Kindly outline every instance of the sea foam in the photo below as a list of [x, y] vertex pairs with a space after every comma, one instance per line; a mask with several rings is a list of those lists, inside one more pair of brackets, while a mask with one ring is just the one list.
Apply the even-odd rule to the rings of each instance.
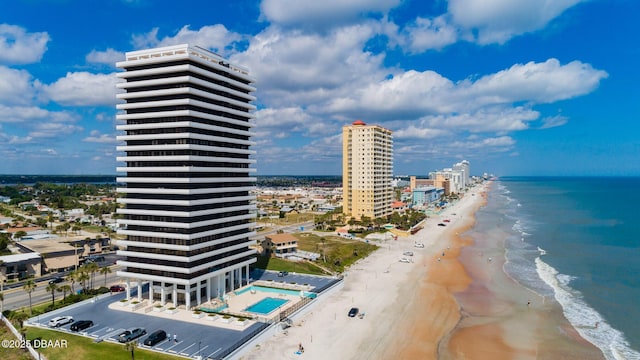
[[554, 291], [554, 297], [561, 305], [565, 316], [581, 335], [584, 338], [599, 348], [603, 353], [606, 359], [611, 360], [636, 360], [640, 359], [640, 353], [631, 348], [623, 333], [618, 330], [613, 328], [607, 323], [602, 315], [592, 308], [584, 301], [580, 292], [570, 287], [569, 283], [576, 278], [567, 275], [561, 274], [554, 268], [537, 257], [535, 260], [537, 273]]

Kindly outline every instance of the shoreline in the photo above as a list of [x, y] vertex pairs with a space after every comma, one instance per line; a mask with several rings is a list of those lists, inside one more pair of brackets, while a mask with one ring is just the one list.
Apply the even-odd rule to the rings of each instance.
[[[563, 314], [561, 306], [553, 299], [536, 299], [535, 294], [504, 273], [505, 250], [503, 241], [492, 239], [484, 245], [472, 237], [478, 210], [487, 204], [491, 182], [471, 189], [464, 197], [441, 213], [427, 219], [422, 230], [411, 236], [383, 242], [380, 249], [353, 265], [345, 274], [343, 288], [321, 300], [308, 313], [294, 319], [294, 324], [285, 332], [278, 333], [245, 354], [242, 359], [373, 359], [514, 359], [552, 359], [559, 358], [604, 359], [601, 351], [579, 335]], [[357, 307], [367, 315], [362, 319], [346, 317], [350, 307]], [[413, 263], [402, 263], [398, 261], [404, 251], [414, 251]], [[413, 248], [414, 242], [423, 242], [426, 248]], [[295, 354], [300, 344], [305, 348], [304, 354]], [[436, 225], [445, 219], [450, 220], [445, 227]], [[479, 250], [484, 252], [482, 258], [476, 254]]]
[[[429, 217], [419, 232], [404, 238], [382, 242], [380, 248], [369, 256], [353, 265], [345, 274], [343, 288], [316, 303], [309, 312], [299, 317], [294, 317], [293, 324], [286, 332], [277, 333], [245, 354], [241, 359], [327, 359], [364, 359], [413, 358], [404, 356], [398, 357], [398, 348], [411, 350], [411, 344], [417, 343], [414, 333], [420, 333], [421, 353], [433, 354], [425, 358], [436, 358], [439, 340], [452, 330], [460, 319], [459, 306], [450, 291], [462, 291], [471, 279], [461, 283], [447, 273], [454, 267], [457, 274], [463, 271], [462, 265], [454, 259], [460, 246], [444, 239], [454, 240], [455, 231], [460, 232], [463, 225], [467, 229], [473, 225], [473, 214], [478, 207], [482, 196], [472, 196], [471, 192], [478, 194], [486, 186], [478, 186], [457, 202], [440, 214]], [[357, 307], [366, 314], [363, 319], [346, 317], [350, 307]], [[412, 263], [398, 262], [404, 251], [413, 251]], [[441, 278], [443, 283], [429, 283], [429, 274]], [[301, 355], [295, 354], [300, 343], [306, 351]], [[425, 248], [414, 248], [414, 242], [424, 242]], [[445, 227], [436, 225], [445, 219], [451, 220]], [[433, 311], [417, 311], [425, 306]]]

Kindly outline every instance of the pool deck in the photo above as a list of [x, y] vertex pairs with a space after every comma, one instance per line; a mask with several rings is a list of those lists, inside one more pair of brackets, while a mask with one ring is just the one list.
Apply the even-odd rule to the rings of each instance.
[[[209, 316], [205, 311], [196, 316], [193, 310], [186, 310], [183, 305], [171, 311], [167, 309], [174, 305], [168, 302], [163, 308], [157, 308], [159, 301], [150, 303], [148, 299], [142, 301], [136, 309], [131, 305], [122, 306], [120, 302], [115, 302], [108, 305], [110, 309], [147, 315], [168, 319], [236, 330], [240, 330], [258, 321], [265, 322], [270, 322], [279, 317], [280, 312], [293, 306], [301, 300], [302, 296], [270, 292], [246, 291], [238, 295], [234, 292], [227, 294], [226, 302], [228, 307], [221, 312], [233, 315], [252, 317], [255, 319], [242, 322], [237, 321], [233, 318], [225, 319], [221, 316]], [[268, 297], [289, 300], [276, 310], [268, 314], [248, 313], [244, 309]], [[296, 287], [290, 284], [286, 284], [258, 281], [235, 291], [240, 291], [253, 285], [260, 286], [275, 287], [286, 286], [287, 290], [308, 291], [308, 287], [300, 285]], [[199, 307], [214, 309], [225, 304], [216, 299], [211, 302], [202, 303]]]

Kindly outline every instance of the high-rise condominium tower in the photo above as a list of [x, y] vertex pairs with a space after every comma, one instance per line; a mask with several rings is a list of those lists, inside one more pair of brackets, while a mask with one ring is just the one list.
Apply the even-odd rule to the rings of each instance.
[[393, 198], [393, 188], [392, 184], [393, 170], [393, 143], [391, 131], [376, 125], [367, 125], [359, 120], [352, 123], [352, 126], [343, 126], [343, 214], [359, 220], [364, 216], [372, 219], [388, 215], [392, 213], [391, 205]]
[[[150, 284], [146, 297], [163, 303], [184, 304], [188, 308], [237, 288], [248, 277], [249, 265], [255, 261], [255, 250], [251, 250], [254, 223], [255, 197], [249, 194], [256, 182], [254, 172], [250, 137], [252, 124], [253, 79], [246, 68], [230, 63], [218, 55], [198, 47], [187, 44], [126, 53], [126, 60], [116, 64], [125, 71], [117, 74], [124, 81], [117, 85], [126, 92], [117, 95], [127, 103], [117, 105], [117, 120], [125, 122], [116, 127], [125, 134], [117, 137], [126, 144], [116, 148], [125, 155], [116, 159], [127, 164], [116, 169], [125, 176], [116, 181], [127, 186], [118, 188], [118, 203], [125, 206], [118, 209], [118, 234], [126, 235], [126, 240], [119, 241], [119, 254], [127, 257], [118, 263], [125, 268], [116, 274], [138, 284], [138, 298], [143, 293], [143, 284]], [[126, 295], [130, 297], [130, 285]]]

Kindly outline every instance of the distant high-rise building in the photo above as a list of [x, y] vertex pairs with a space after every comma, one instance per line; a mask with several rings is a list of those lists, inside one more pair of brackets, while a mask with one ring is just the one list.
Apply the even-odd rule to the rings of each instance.
[[[256, 183], [252, 157], [251, 124], [255, 88], [251, 84], [255, 82], [246, 68], [230, 63], [218, 55], [201, 48], [185, 44], [126, 53], [126, 60], [116, 64], [125, 71], [116, 75], [124, 81], [117, 86], [127, 92], [117, 95], [127, 103], [117, 105], [117, 120], [124, 122], [116, 127], [125, 133], [117, 138], [124, 143], [116, 148], [125, 155], [116, 159], [127, 164], [116, 171], [127, 174], [116, 181], [126, 186], [118, 188], [118, 203], [125, 206], [118, 209], [119, 235], [126, 235], [126, 239], [118, 242], [121, 248], [117, 254], [127, 257], [117, 263], [125, 268], [116, 274], [126, 279], [128, 285], [133, 281], [137, 282], [139, 298], [143, 292], [142, 284], [149, 284], [147, 298], [163, 303], [184, 304], [188, 308], [238, 288], [249, 275], [249, 265], [256, 261], [255, 250], [251, 249], [255, 214], [255, 197], [250, 194]], [[127, 298], [132, 289], [127, 286]]]
[[470, 179], [470, 165], [469, 161], [465, 160], [462, 161], [458, 163], [457, 163], [453, 166], [453, 170], [457, 170], [462, 172], [462, 187], [463, 189], [470, 185], [471, 184]]
[[367, 125], [359, 120], [352, 123], [352, 125], [343, 127], [343, 214], [360, 220], [363, 215], [370, 218], [377, 218], [392, 214], [391, 206], [393, 199], [393, 148], [392, 131], [376, 125]]

